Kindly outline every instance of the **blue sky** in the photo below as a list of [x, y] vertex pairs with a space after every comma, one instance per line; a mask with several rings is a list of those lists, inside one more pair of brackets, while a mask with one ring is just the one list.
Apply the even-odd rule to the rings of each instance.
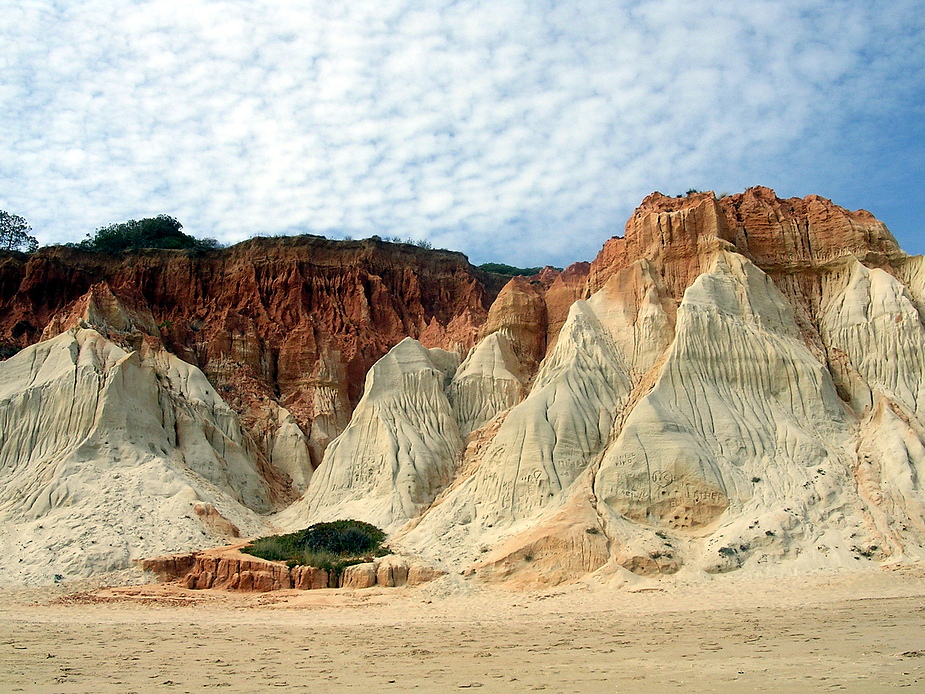
[[925, 253], [925, 2], [904, 0], [695, 2], [689, 0], [444, 2], [391, 0], [335, 2], [172, 0], [0, 0], [0, 208], [26, 217], [42, 243], [74, 241], [105, 224], [164, 213], [178, 218], [190, 233], [231, 243], [257, 234], [316, 233], [331, 237], [400, 236], [462, 251], [473, 261], [563, 265], [593, 258], [607, 237], [619, 234], [638, 201], [654, 189], [673, 195], [691, 188], [733, 193], [758, 184], [774, 187], [782, 197], [820, 194], [847, 208], [867, 208], [887, 224], [909, 253]]

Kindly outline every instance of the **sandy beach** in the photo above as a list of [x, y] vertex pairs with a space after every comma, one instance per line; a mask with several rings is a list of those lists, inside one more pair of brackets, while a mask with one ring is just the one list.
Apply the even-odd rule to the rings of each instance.
[[47, 591], [6, 589], [0, 610], [0, 690], [7, 692], [109, 692], [398, 691], [456, 691], [657, 692], [925, 691], [925, 579], [919, 569], [774, 578], [723, 577], [690, 581], [648, 581], [620, 587], [579, 584], [544, 592], [510, 593], [473, 587], [450, 576], [420, 588], [296, 591], [243, 595], [217, 591], [186, 591], [173, 586], [140, 586], [73, 592], [61, 587]]

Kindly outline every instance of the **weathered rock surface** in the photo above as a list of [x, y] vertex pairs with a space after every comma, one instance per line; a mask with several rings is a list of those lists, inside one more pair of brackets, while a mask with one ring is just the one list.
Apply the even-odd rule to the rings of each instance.
[[519, 403], [527, 392], [528, 373], [511, 346], [510, 339], [501, 331], [492, 333], [478, 344], [469, 354], [455, 374], [446, 391], [447, 398], [455, 414], [461, 436], [467, 436], [487, 423], [500, 413]]
[[158, 574], [162, 581], [181, 581], [186, 588], [198, 590], [213, 589], [247, 592], [266, 592], [285, 589], [312, 590], [331, 588], [344, 588], [361, 589], [375, 586], [386, 587], [415, 586], [434, 580], [446, 572], [410, 557], [390, 555], [345, 567], [339, 577], [323, 569], [309, 566], [295, 566], [291, 568], [280, 562], [269, 561], [240, 552], [236, 546], [181, 555], [152, 558], [138, 562], [142, 569]]
[[[54, 558], [75, 572], [103, 570], [138, 555], [141, 534], [148, 554], [191, 545], [197, 533], [226, 538], [263, 532], [261, 516], [305, 495], [271, 519], [291, 531], [321, 520], [354, 517], [388, 529], [392, 548], [422, 557], [420, 565], [392, 557], [350, 567], [341, 577], [344, 587], [411, 584], [441, 568], [516, 587], [547, 586], [595, 574], [803, 570], [925, 558], [925, 260], [904, 255], [884, 225], [865, 212], [850, 212], [816, 196], [781, 200], [767, 188], [719, 198], [705, 192], [675, 199], [652, 193], [593, 262], [493, 285], [456, 256], [370, 242], [341, 245], [316, 239], [258, 240], [203, 258], [151, 252], [123, 259], [88, 258], [60, 249], [0, 262], [0, 330], [8, 345], [36, 344], [0, 364], [0, 549], [14, 558], [0, 563], [16, 580], [49, 579], [51, 538], [70, 537]], [[191, 582], [253, 590], [321, 585], [327, 578], [305, 569], [278, 576], [273, 569], [202, 563]]]
[[[372, 364], [406, 336], [419, 338], [426, 346], [464, 352], [476, 342], [498, 288], [496, 279], [474, 269], [461, 254], [369, 240], [337, 242], [316, 236], [253, 239], [230, 248], [201, 254], [154, 250], [106, 256], [60, 247], [44, 249], [35, 255], [7, 254], [0, 256], [0, 346], [21, 348], [84, 322], [112, 338], [128, 336], [134, 348], [143, 337], [162, 342], [176, 356], [201, 368], [242, 420], [242, 424], [269, 456], [279, 437], [281, 407], [308, 438], [312, 466], [318, 466], [327, 443], [342, 431], [362, 393], [363, 379]], [[304, 488], [297, 474], [293, 478], [300, 493]]]
[[295, 530], [319, 521], [353, 517], [391, 531], [420, 514], [452, 479], [463, 445], [455, 417], [444, 391], [458, 364], [456, 355], [436, 348], [428, 350], [415, 340], [406, 338], [370, 369], [364, 394], [348, 427], [328, 448], [305, 496], [274, 519], [280, 526]]
[[606, 289], [607, 302], [598, 296], [574, 303], [554, 349], [547, 355], [528, 396], [509, 411], [489, 442], [479, 452], [477, 464], [466, 470], [448, 491], [400, 540], [407, 545], [440, 561], [474, 560], [485, 545], [490, 546], [510, 532], [565, 501], [573, 483], [608, 441], [615, 417], [633, 388], [634, 373], [652, 359], [646, 350], [632, 348], [634, 333], [659, 334], [663, 350], [671, 336], [670, 316], [663, 310], [660, 289], [642, 261], [615, 276]]
[[[843, 491], [838, 506], [844, 508], [851, 482], [849, 417], [828, 372], [803, 344], [790, 306], [769, 278], [739, 254], [719, 252], [712, 267], [689, 287], [678, 310], [675, 339], [651, 389], [629, 413], [618, 435], [603, 456], [593, 487], [599, 509], [606, 521], [625, 526], [628, 521], [678, 533], [713, 528], [704, 568], [711, 571], [724, 564], [722, 556], [710, 557], [710, 549], [751, 547], [779, 529], [765, 518], [774, 514], [796, 513], [816, 526], [833, 510], [822, 500], [834, 501], [837, 488]], [[739, 524], [742, 518], [749, 518], [750, 534]]]
[[272, 510], [285, 491], [277, 487], [265, 464], [262, 468], [235, 416], [199, 370], [168, 353], [147, 350], [127, 352], [92, 329], [76, 328], [27, 348], [0, 364], [0, 554], [0, 567], [4, 582], [49, 580], [55, 574], [72, 577], [124, 568], [140, 556], [200, 547], [206, 541], [265, 531], [266, 525], [258, 514]]
[[532, 376], [546, 351], [547, 313], [545, 299], [545, 292], [541, 284], [531, 282], [523, 277], [514, 277], [505, 286], [492, 304], [482, 331], [483, 336], [499, 333], [506, 337], [511, 349], [526, 375]]
[[[290, 570], [286, 565], [276, 562], [272, 562], [233, 551], [209, 552], [194, 555], [194, 565], [182, 580], [188, 589], [208, 589], [212, 588], [250, 592], [265, 592], [293, 588]], [[303, 572], [299, 572], [299, 580], [305, 581]]]

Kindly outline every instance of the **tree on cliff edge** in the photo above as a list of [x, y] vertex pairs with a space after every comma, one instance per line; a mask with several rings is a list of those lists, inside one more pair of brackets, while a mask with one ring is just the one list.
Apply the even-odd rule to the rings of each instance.
[[179, 249], [191, 249], [204, 250], [218, 247], [218, 243], [213, 239], [198, 239], [182, 232], [182, 224], [174, 218], [163, 214], [153, 218], [134, 219], [100, 228], [76, 246], [80, 248], [103, 253], [115, 253], [126, 250], [144, 248]]
[[36, 238], [28, 233], [31, 229], [30, 225], [20, 216], [0, 210], [0, 250], [20, 250], [30, 253], [38, 249], [38, 242]]

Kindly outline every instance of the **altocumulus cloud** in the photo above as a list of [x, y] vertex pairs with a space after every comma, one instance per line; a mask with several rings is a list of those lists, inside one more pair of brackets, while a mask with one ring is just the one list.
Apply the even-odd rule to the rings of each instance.
[[[0, 133], [0, 207], [26, 216], [44, 243], [76, 240], [102, 224], [161, 213], [174, 215], [193, 233], [233, 242], [258, 233], [402, 236], [462, 250], [478, 262], [563, 263], [592, 258], [606, 237], [619, 233], [633, 206], [652, 189], [678, 194], [690, 187], [737, 190], [759, 183], [783, 187], [786, 194], [828, 193], [845, 205], [863, 197], [863, 176], [889, 186], [904, 178], [910, 150], [921, 152], [921, 107], [925, 77], [919, 2], [772, 1], [692, 3], [687, 0], [544, 2], [266, 2], [70, 0], [66, 2], [0, 0], [0, 98], [3, 106]], [[893, 125], [885, 140], [898, 153], [892, 178], [871, 141], [885, 121]], [[868, 143], [846, 171], [853, 137]]]

